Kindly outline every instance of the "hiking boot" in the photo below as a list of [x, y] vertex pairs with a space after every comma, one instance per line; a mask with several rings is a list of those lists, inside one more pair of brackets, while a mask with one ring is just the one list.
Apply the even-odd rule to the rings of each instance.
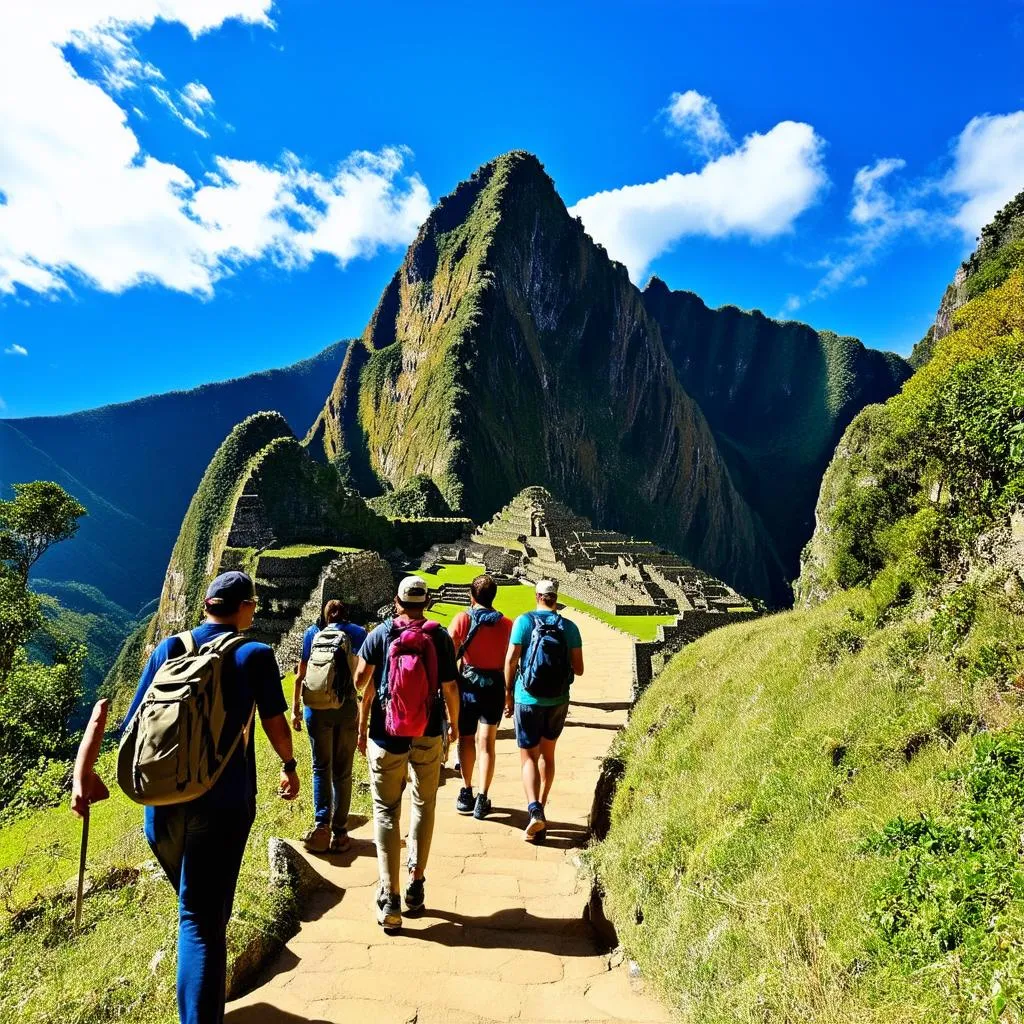
[[421, 912], [424, 908], [425, 902], [425, 895], [424, 888], [425, 878], [413, 879], [409, 884], [405, 892], [405, 899], [406, 909], [408, 913], [412, 914]]
[[340, 831], [332, 834], [330, 842], [330, 853], [343, 853], [348, 852], [351, 848], [351, 841], [346, 831]]
[[325, 825], [313, 827], [303, 838], [302, 841], [304, 847], [308, 852], [315, 853], [323, 853], [328, 851], [331, 845], [331, 833], [329, 827]]
[[478, 820], [483, 820], [489, 815], [492, 809], [491, 802], [484, 793], [478, 793], [473, 811], [474, 818]]
[[534, 804], [530, 810], [530, 819], [524, 831], [524, 839], [529, 842], [537, 842], [542, 841], [546, 832], [546, 821], [543, 807], [539, 804]]
[[390, 894], [380, 891], [376, 901], [378, 922], [386, 933], [390, 934], [399, 931], [402, 925], [401, 904], [399, 894]]
[[458, 813], [466, 815], [474, 813], [474, 800], [472, 787], [464, 787], [460, 789], [456, 802], [456, 809]]

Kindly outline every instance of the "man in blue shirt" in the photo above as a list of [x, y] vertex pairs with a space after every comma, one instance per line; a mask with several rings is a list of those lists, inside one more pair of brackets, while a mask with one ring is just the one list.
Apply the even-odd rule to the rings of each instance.
[[[243, 739], [213, 787], [197, 799], [181, 804], [146, 808], [144, 831], [150, 846], [179, 897], [177, 1000], [181, 1024], [221, 1024], [224, 1018], [227, 956], [226, 932], [243, 855], [256, 810], [256, 762], [250, 724], [255, 711], [272, 746], [282, 761], [279, 794], [288, 801], [298, 796], [299, 786], [279, 669], [271, 647], [259, 642], [244, 642], [230, 651], [222, 676], [226, 718], [224, 735], [237, 735], [245, 730]], [[229, 572], [215, 578], [205, 595], [206, 621], [191, 632], [198, 647], [228, 633], [243, 632], [251, 626], [256, 607], [253, 581], [242, 572]], [[135, 714], [160, 665], [185, 653], [185, 644], [176, 636], [164, 640], [151, 655], [145, 667], [125, 722]]]
[[[377, 901], [377, 921], [387, 933], [397, 931], [402, 925], [401, 902], [399, 894], [401, 846], [401, 802], [408, 775], [412, 775], [412, 810], [407, 847], [409, 880], [404, 896], [409, 913], [423, 911], [425, 872], [431, 844], [441, 764], [442, 699], [447, 706], [449, 741], [454, 743], [459, 715], [459, 697], [454, 648], [449, 634], [435, 622], [424, 622], [428, 593], [426, 582], [418, 575], [403, 578], [398, 588], [396, 616], [371, 631], [359, 652], [356, 684], [362, 691], [358, 731], [358, 750], [366, 756], [369, 768], [380, 885]], [[430, 637], [436, 656], [436, 678], [430, 716], [423, 735], [412, 738], [388, 734], [385, 705], [387, 688], [385, 670], [392, 644], [406, 629], [421, 630]]]
[[[322, 708], [304, 707], [304, 718], [311, 745], [314, 816], [314, 826], [303, 839], [304, 847], [312, 853], [344, 853], [352, 846], [346, 830], [352, 791], [352, 770], [357, 738], [357, 698], [354, 688], [346, 677], [346, 691], [335, 695], [341, 706]], [[322, 614], [323, 630], [341, 631], [347, 635], [353, 652], [359, 651], [367, 635], [365, 628], [347, 621], [347, 607], [339, 600], [330, 600], [324, 606]], [[313, 624], [305, 631], [299, 667], [294, 686], [292, 714], [292, 725], [296, 732], [301, 731], [303, 718], [303, 688], [314, 639], [321, 631], [320, 624]], [[348, 671], [353, 676], [354, 660]]]
[[[520, 749], [523, 785], [528, 807], [529, 819], [523, 837], [530, 842], [542, 842], [546, 834], [545, 808], [555, 775], [555, 747], [564, 727], [569, 705], [569, 690], [574, 678], [584, 673], [581, 637], [577, 625], [557, 612], [558, 585], [550, 580], [539, 580], [535, 586], [537, 605], [535, 612], [522, 614], [514, 622], [505, 664], [506, 698], [505, 717], [514, 717], [517, 743]], [[553, 625], [561, 629], [568, 652], [569, 670], [564, 692], [552, 697], [539, 696], [529, 692], [524, 684], [522, 664], [529, 652], [537, 622]]]

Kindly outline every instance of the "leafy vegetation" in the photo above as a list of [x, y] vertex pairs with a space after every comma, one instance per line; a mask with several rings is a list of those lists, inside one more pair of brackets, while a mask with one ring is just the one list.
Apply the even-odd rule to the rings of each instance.
[[452, 512], [443, 496], [429, 476], [422, 473], [411, 478], [401, 487], [376, 498], [370, 499], [368, 503], [375, 511], [390, 518], [427, 518], [450, 517]]
[[804, 599], [873, 580], [882, 569], [900, 575], [911, 589], [927, 589], [956, 551], [964, 550], [986, 527], [1024, 497], [1024, 270], [1017, 271], [955, 312], [953, 332], [937, 342], [932, 357], [888, 404], [867, 408], [851, 424], [824, 479], [818, 512], [823, 527], [807, 550], [799, 589]]
[[41, 598], [29, 589], [29, 571], [51, 546], [72, 538], [86, 509], [54, 482], [15, 483], [13, 499], [0, 501], [0, 810], [9, 814], [12, 807], [52, 801], [68, 772], [62, 761], [69, 755], [71, 718], [81, 696], [81, 678], [86, 649], [71, 636], [49, 628], [50, 647], [48, 660], [32, 660], [25, 646], [44, 624]]

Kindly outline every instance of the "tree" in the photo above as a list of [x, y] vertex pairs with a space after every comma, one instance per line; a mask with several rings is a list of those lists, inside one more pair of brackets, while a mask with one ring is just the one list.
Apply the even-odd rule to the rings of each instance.
[[26, 582], [32, 565], [55, 543], [71, 538], [77, 531], [80, 518], [87, 514], [85, 507], [56, 483], [47, 481], [14, 484], [15, 499], [0, 501], [0, 557]]
[[0, 563], [0, 690], [9, 674], [17, 651], [42, 623], [42, 617], [39, 598], [27, 589], [25, 582], [18, 574]]

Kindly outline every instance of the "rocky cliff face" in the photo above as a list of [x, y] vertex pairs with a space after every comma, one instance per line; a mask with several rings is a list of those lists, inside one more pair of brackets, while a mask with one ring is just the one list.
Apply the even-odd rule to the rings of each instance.
[[856, 339], [818, 331], [803, 323], [779, 321], [730, 306], [710, 310], [695, 293], [671, 290], [654, 277], [643, 292], [644, 305], [660, 326], [663, 342], [684, 390], [701, 406], [738, 489], [767, 527], [786, 572], [792, 579], [798, 571], [800, 550], [812, 533], [814, 504], [822, 475], [845, 427], [864, 405], [884, 401], [896, 392], [912, 370], [900, 356], [868, 349]]
[[1013, 269], [1024, 264], [1024, 190], [1002, 209], [982, 231], [975, 251], [957, 270], [951, 283], [944, 293], [933, 326], [914, 350], [911, 361], [915, 368], [927, 360], [936, 342], [954, 330], [954, 315], [966, 302], [992, 287], [1002, 283]]
[[765, 529], [737, 490], [703, 413], [682, 388], [656, 323], [627, 275], [567, 212], [550, 179], [533, 156], [515, 152], [490, 163], [440, 203], [409, 250], [401, 268], [385, 292], [360, 346], [351, 347], [337, 384], [308, 441], [330, 459], [347, 466], [363, 493], [400, 486], [417, 473], [431, 476], [452, 508], [483, 521], [528, 484], [542, 484], [603, 526], [653, 537], [744, 591], [777, 601], [784, 598], [784, 574]]

